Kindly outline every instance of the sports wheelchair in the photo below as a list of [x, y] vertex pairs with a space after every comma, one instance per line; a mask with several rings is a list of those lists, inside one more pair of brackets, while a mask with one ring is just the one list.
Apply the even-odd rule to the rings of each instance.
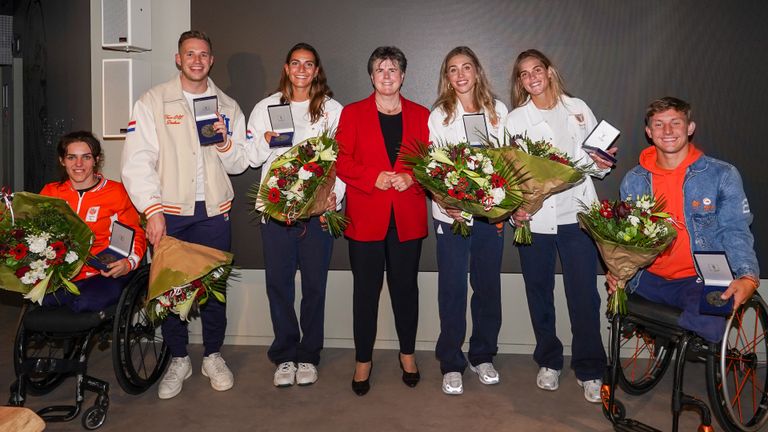
[[[603, 413], [617, 431], [658, 431], [654, 428], [626, 417], [625, 406], [617, 399], [616, 386], [631, 395], [640, 395], [652, 389], [660, 380], [673, 361], [674, 375], [672, 401], [672, 431], [677, 432], [681, 411], [686, 408], [697, 410], [701, 421], [698, 432], [713, 431], [711, 416], [712, 412], [723, 430], [730, 432], [749, 432], [762, 430], [768, 421], [768, 372], [767, 368], [768, 342], [768, 310], [762, 298], [756, 294], [728, 318], [722, 342], [715, 344], [706, 341], [692, 332], [678, 327], [677, 321], [681, 311], [675, 308], [651, 302], [637, 295], [629, 295], [627, 316], [613, 316], [610, 339], [609, 367], [601, 392]], [[683, 391], [685, 360], [706, 361], [706, 383], [709, 405]]]
[[87, 375], [87, 361], [94, 342], [105, 344], [111, 338], [112, 361], [117, 381], [122, 389], [129, 394], [141, 394], [157, 381], [170, 359], [169, 350], [157, 333], [157, 326], [149, 320], [144, 310], [149, 278], [149, 265], [138, 268], [122, 293], [117, 304], [99, 312], [76, 313], [65, 307], [45, 307], [25, 306], [18, 328], [13, 350], [16, 381], [11, 385], [10, 406], [24, 406], [28, 394], [38, 396], [49, 393], [69, 376], [76, 376], [75, 406], [50, 406], [36, 411], [47, 422], [69, 421], [77, 417], [85, 400], [85, 391], [98, 393], [94, 405], [85, 410], [81, 419], [83, 427], [91, 431], [103, 425], [109, 406], [109, 383]]

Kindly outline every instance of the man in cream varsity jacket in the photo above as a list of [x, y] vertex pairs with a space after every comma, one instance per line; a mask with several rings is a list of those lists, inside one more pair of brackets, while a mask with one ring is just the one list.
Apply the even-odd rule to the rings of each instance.
[[[180, 71], [178, 76], [149, 90], [135, 103], [122, 157], [122, 180], [134, 204], [147, 218], [146, 235], [153, 246], [166, 234], [182, 240], [229, 251], [231, 242], [231, 229], [229, 215], [234, 192], [228, 174], [239, 174], [249, 166], [245, 145], [245, 118], [237, 103], [216, 87], [208, 75], [214, 59], [210, 39], [203, 32], [185, 31], [180, 37], [175, 62]], [[220, 354], [226, 327], [226, 305], [212, 298], [200, 309], [205, 353], [201, 374], [210, 378], [212, 387], [220, 392], [233, 387], [233, 376]], [[163, 337], [171, 352], [172, 361], [158, 388], [160, 399], [172, 398], [181, 392], [183, 381], [193, 373], [187, 350], [188, 336], [186, 323], [171, 314], [162, 325]], [[222, 135], [223, 140], [215, 145], [202, 146], [199, 141], [193, 106], [194, 98], [218, 96], [218, 119], [213, 125], [215, 132]]]

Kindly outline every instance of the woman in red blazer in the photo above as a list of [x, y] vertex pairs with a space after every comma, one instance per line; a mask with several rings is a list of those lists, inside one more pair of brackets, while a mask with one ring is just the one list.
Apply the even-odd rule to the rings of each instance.
[[414, 181], [410, 171], [397, 156], [403, 143], [405, 151], [415, 141], [427, 142], [429, 137], [427, 124], [429, 113], [427, 109], [402, 97], [399, 92], [405, 76], [407, 61], [401, 50], [395, 47], [378, 47], [368, 60], [368, 69], [374, 89], [373, 94], [365, 99], [351, 104], [343, 108], [336, 135], [340, 148], [337, 163], [337, 175], [347, 184], [346, 215], [351, 221], [345, 233], [349, 241], [349, 252], [354, 281], [353, 308], [354, 335], [357, 361], [352, 383], [353, 390], [361, 396], [368, 392], [377, 322], [378, 306], [385, 268], [400, 346], [399, 360], [405, 384], [414, 388], [420, 378], [414, 354], [418, 315], [418, 291], [417, 278], [422, 239], [427, 236], [427, 216], [424, 190]]

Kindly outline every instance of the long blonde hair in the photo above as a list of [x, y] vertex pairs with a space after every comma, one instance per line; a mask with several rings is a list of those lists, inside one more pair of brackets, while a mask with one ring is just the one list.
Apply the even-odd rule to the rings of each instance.
[[447, 54], [442, 63], [440, 71], [440, 77], [438, 85], [438, 97], [436, 101], [433, 105], [433, 109], [440, 108], [446, 115], [443, 124], [448, 125], [453, 119], [457, 111], [458, 98], [451, 86], [448, 77], [448, 62], [454, 57], [458, 55], [466, 55], [471, 61], [476, 69], [477, 79], [472, 95], [475, 106], [482, 107], [489, 117], [492, 125], [497, 125], [499, 119], [495, 109], [495, 98], [490, 88], [489, 82], [476, 54], [468, 47], [464, 46], [460, 46], [453, 49]]
[[547, 70], [547, 75], [550, 82], [550, 87], [554, 94], [556, 100], [561, 99], [563, 95], [570, 96], [566, 89], [562, 79], [556, 68], [548, 58], [542, 53], [535, 49], [529, 49], [520, 53], [517, 58], [514, 65], [511, 78], [511, 93], [512, 109], [522, 106], [527, 102], [530, 96], [523, 86], [520, 76], [520, 64], [525, 60], [529, 58], [534, 58], [539, 60]]

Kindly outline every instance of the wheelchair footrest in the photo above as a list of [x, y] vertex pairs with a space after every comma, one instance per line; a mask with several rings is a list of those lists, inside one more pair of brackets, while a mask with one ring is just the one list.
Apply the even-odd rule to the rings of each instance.
[[61, 405], [45, 407], [37, 411], [37, 413], [45, 422], [67, 422], [77, 417], [80, 411], [80, 405], [78, 402], [78, 405], [70, 406]]
[[643, 432], [661, 432], [661, 431], [645, 424], [632, 419], [625, 419], [617, 420], [614, 424], [614, 431]]

